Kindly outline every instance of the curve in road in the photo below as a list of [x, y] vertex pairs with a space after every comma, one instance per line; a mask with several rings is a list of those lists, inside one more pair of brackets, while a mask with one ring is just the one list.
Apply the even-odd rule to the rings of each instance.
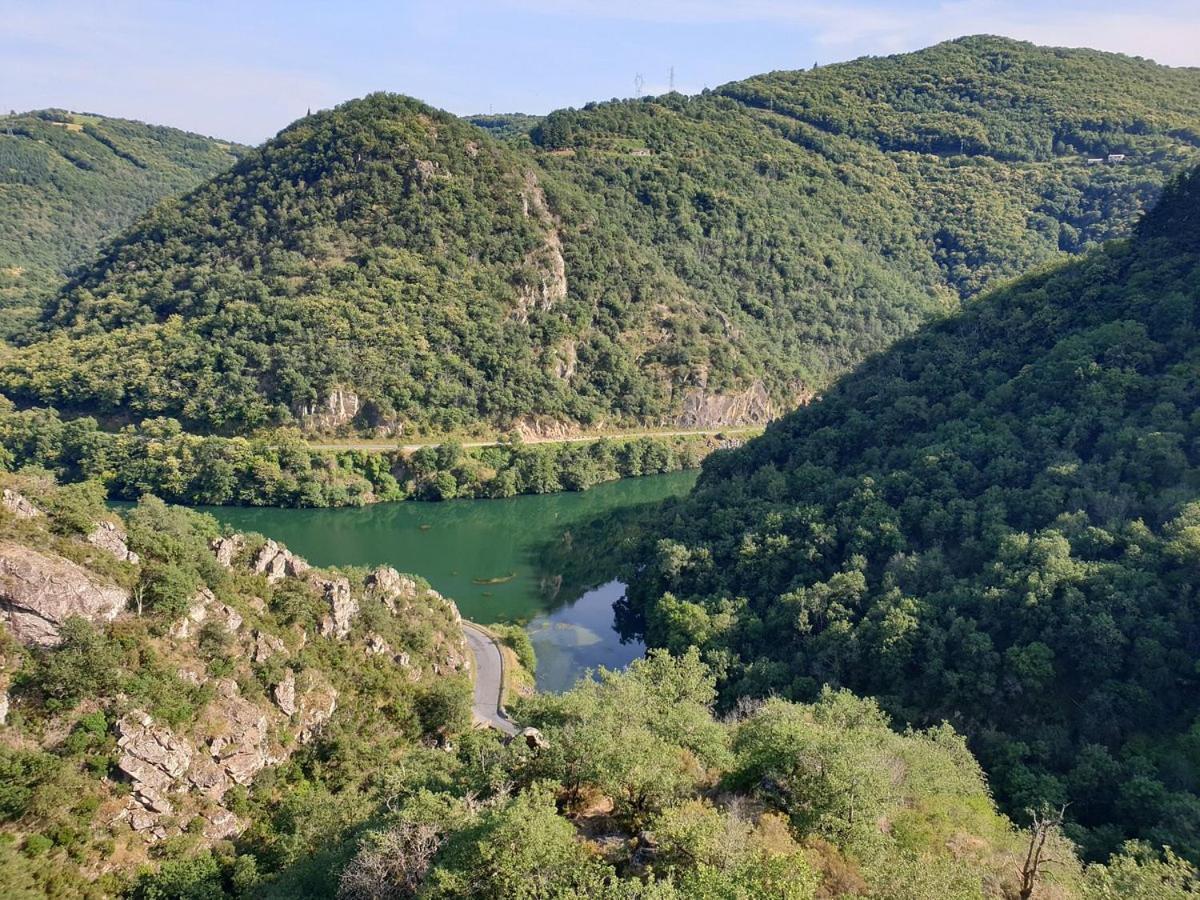
[[495, 637], [475, 624], [464, 620], [462, 624], [464, 635], [474, 659], [474, 683], [473, 716], [479, 724], [494, 728], [507, 735], [517, 734], [518, 728], [504, 713], [502, 702], [504, 678], [504, 662], [502, 653]]

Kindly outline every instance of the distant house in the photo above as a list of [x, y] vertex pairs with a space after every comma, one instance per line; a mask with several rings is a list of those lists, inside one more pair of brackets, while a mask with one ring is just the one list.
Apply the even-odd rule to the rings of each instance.
[[1102, 158], [1089, 158], [1085, 161], [1089, 166], [1102, 164], [1105, 160]]
[[1107, 157], [1107, 161], [1110, 163], [1119, 163], [1125, 161], [1125, 154], [1109, 154]]
[[637, 148], [631, 151], [631, 155], [641, 157], [648, 157], [652, 155], [652, 150], [648, 148]]

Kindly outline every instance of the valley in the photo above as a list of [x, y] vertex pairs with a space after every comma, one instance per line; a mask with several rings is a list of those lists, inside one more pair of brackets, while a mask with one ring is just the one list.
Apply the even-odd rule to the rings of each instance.
[[[460, 116], [403, 93], [376, 92], [305, 114], [256, 147], [123, 119], [49, 108], [0, 118], [0, 895], [18, 900], [750, 900], [1186, 900], [1200, 894], [1200, 67], [975, 34], [909, 52], [757, 74], [710, 89], [645, 93], [545, 112]], [[466, 24], [410, 28], [388, 50], [402, 64]], [[247, 77], [238, 91], [329, 89], [350, 81]], [[256, 66], [272, 60], [247, 10]]]

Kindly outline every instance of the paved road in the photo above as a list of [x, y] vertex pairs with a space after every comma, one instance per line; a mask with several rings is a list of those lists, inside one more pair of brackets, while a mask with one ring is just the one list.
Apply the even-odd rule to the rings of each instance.
[[477, 723], [494, 728], [510, 736], [518, 731], [517, 727], [502, 711], [501, 702], [503, 686], [503, 658], [495, 639], [477, 626], [464, 620], [463, 631], [474, 660], [474, 686], [473, 715]]
[[[704, 436], [721, 434], [738, 435], [762, 430], [760, 426], [735, 426], [709, 430], [644, 431], [566, 437], [526, 438], [523, 444], [594, 442], [602, 439], [623, 440], [642, 437]], [[398, 445], [395, 441], [378, 440], [310, 441], [308, 445], [314, 449], [339, 451], [350, 450], [375, 450], [382, 451], [399, 449], [407, 454], [425, 447], [436, 447], [444, 441]], [[499, 445], [500, 441], [471, 441], [460, 444], [468, 449]]]

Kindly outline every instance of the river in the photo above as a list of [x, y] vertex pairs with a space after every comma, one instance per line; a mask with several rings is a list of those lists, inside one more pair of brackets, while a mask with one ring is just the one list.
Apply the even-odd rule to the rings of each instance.
[[586, 492], [516, 497], [508, 500], [455, 500], [441, 503], [408, 501], [347, 509], [292, 509], [213, 506], [203, 509], [236, 530], [259, 532], [283, 543], [317, 566], [390, 564], [401, 571], [422, 576], [437, 590], [456, 601], [464, 617], [485, 624], [499, 622], [526, 624], [538, 656], [537, 685], [541, 690], [562, 691], [588, 668], [622, 668], [644, 651], [637, 641], [623, 642], [613, 625], [612, 604], [624, 594], [624, 586], [600, 567], [589, 585], [573, 586], [553, 569], [544, 548], [569, 546], [574, 528], [599, 516], [686, 493], [695, 482], [696, 471], [632, 478], [600, 485]]

